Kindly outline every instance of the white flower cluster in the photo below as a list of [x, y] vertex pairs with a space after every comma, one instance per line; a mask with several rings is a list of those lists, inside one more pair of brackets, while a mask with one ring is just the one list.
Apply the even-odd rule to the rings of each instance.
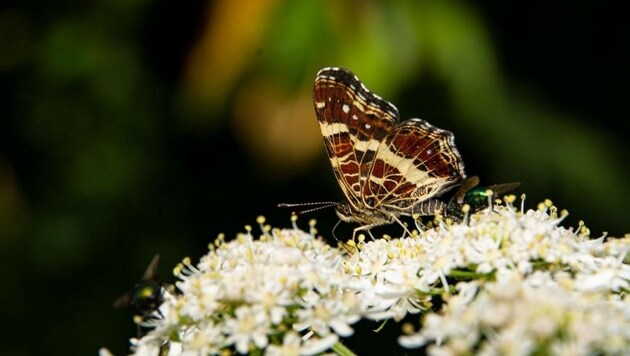
[[497, 281], [483, 285], [476, 282], [461, 282], [457, 287], [460, 294], [452, 296], [439, 314], [426, 314], [423, 327], [419, 332], [400, 337], [399, 342], [406, 347], [413, 348], [423, 345], [430, 345], [427, 350], [430, 355], [476, 354], [485, 355], [586, 355], [590, 354], [621, 355], [630, 353], [630, 300], [624, 297], [599, 295], [588, 293], [577, 293], [566, 286], [564, 282], [571, 284], [569, 273], [560, 276], [545, 272], [536, 272], [525, 278], [517, 273], [505, 274]]
[[424, 317], [422, 326], [417, 332], [408, 324], [398, 342], [408, 348], [427, 346], [427, 352], [438, 355], [482, 352], [488, 354], [549, 354], [630, 353], [630, 304], [625, 294], [630, 288], [630, 266], [627, 260], [630, 238], [590, 240], [584, 225], [575, 231], [558, 226], [562, 219], [551, 204], [547, 203], [525, 212], [508, 204], [467, 217], [461, 224], [438, 220], [437, 226], [400, 239], [387, 238], [360, 242], [347, 253], [344, 249], [331, 247], [321, 240], [297, 228], [281, 230], [262, 225], [263, 234], [256, 240], [249, 229], [232, 241], [217, 240], [209, 252], [195, 267], [188, 262], [177, 270], [179, 295], [167, 295], [154, 329], [134, 344], [135, 354], [153, 355], [167, 344], [170, 355], [215, 354], [230, 350], [240, 353], [258, 352], [273, 355], [316, 354], [332, 350], [344, 354], [338, 338], [353, 335], [352, 324], [363, 318], [378, 320], [392, 319], [397, 321], [410, 314], [421, 313]]
[[263, 226], [264, 234], [258, 239], [254, 239], [250, 228], [231, 242], [224, 242], [222, 237], [217, 240], [208, 255], [204, 256], [195, 268], [188, 262], [176, 272], [181, 281], [176, 284], [182, 295], [168, 296], [161, 308], [163, 319], [158, 321], [157, 328], [140, 340], [136, 347], [136, 354], [155, 355], [165, 342], [170, 338], [170, 354], [215, 354], [232, 349], [242, 354], [264, 349], [268, 355], [317, 354], [331, 348], [337, 341], [339, 336], [348, 336], [354, 333], [350, 325], [360, 319], [363, 308], [355, 293], [346, 288], [348, 277], [341, 272], [343, 252], [299, 229], [278, 230]]
[[[548, 204], [522, 214], [509, 207], [500, 207], [498, 216], [480, 216], [467, 227], [454, 226], [446, 231], [426, 231], [427, 236], [439, 235], [447, 238], [452, 252], [440, 257], [441, 248], [432, 252], [433, 258], [447, 261], [448, 268], [441, 270], [448, 280], [454, 268], [471, 270], [481, 274], [490, 274], [492, 278], [477, 278], [456, 284], [456, 292], [444, 298], [444, 306], [435, 313], [426, 313], [420, 330], [400, 337], [399, 342], [405, 347], [413, 348], [428, 345], [428, 354], [439, 355], [470, 353], [489, 355], [509, 354], [514, 355], [548, 354], [565, 355], [596, 354], [630, 354], [630, 298], [626, 295], [630, 288], [630, 235], [620, 238], [588, 240], [588, 230], [583, 226], [577, 232], [557, 226], [559, 222], [552, 205]], [[419, 277], [431, 270], [430, 264], [419, 269]], [[424, 284], [417, 284], [417, 288], [424, 288]]]

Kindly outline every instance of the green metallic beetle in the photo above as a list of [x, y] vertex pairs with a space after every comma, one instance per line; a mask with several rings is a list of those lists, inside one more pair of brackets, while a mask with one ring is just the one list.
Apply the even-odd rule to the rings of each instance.
[[467, 211], [471, 214], [489, 207], [489, 202], [490, 194], [495, 197], [511, 191], [521, 184], [516, 182], [487, 186], [478, 186], [480, 179], [476, 176], [472, 176], [465, 179], [447, 205], [445, 209], [445, 216], [458, 221], [464, 219], [465, 213], [461, 210], [465, 203], [471, 208]]

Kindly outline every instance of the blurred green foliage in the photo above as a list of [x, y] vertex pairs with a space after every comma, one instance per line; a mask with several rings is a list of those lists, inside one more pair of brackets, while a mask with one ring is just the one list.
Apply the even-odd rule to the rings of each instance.
[[[249, 12], [250, 2], [196, 1], [175, 4], [164, 1], [129, 2], [112, 0], [89, 4], [63, 1], [43, 6], [33, 1], [0, 6], [0, 261], [5, 291], [0, 298], [0, 314], [5, 323], [7, 341], [0, 348], [2, 355], [53, 354], [89, 354], [106, 345], [119, 355], [126, 351], [128, 337], [135, 336], [130, 313], [111, 310], [112, 301], [134, 284], [154, 252], [163, 254], [162, 279], [171, 280], [169, 268], [186, 255], [198, 258], [219, 231], [232, 235], [263, 213], [277, 226], [288, 225], [288, 212], [275, 209], [277, 202], [322, 201], [341, 197], [318, 137], [312, 106], [305, 106], [316, 70], [332, 65], [349, 67], [372, 89], [401, 108], [402, 120], [417, 115], [454, 132], [469, 173], [480, 175], [484, 185], [520, 180], [530, 206], [547, 197], [569, 211], [568, 227], [583, 219], [597, 237], [605, 229], [618, 236], [628, 231], [628, 151], [620, 118], [626, 117], [623, 96], [628, 84], [627, 45], [616, 32], [617, 18], [601, 29], [589, 20], [600, 13], [585, 5], [497, 7], [460, 1], [337, 2], [333, 1], [261, 1]], [[336, 219], [331, 211], [318, 213], [324, 236]], [[301, 165], [268, 155], [291, 152]], [[296, 139], [281, 140], [272, 130], [285, 129]], [[283, 144], [313, 145], [310, 150], [287, 150]], [[252, 137], [263, 141], [247, 144]]]

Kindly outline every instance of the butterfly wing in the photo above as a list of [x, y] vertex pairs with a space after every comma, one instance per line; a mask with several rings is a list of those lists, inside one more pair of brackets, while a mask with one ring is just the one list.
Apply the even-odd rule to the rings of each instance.
[[461, 156], [455, 146], [453, 134], [449, 131], [438, 128], [421, 119], [410, 119], [395, 126], [386, 136], [376, 152], [369, 176], [369, 182], [363, 186], [363, 196], [374, 198], [366, 203], [370, 206], [376, 208], [380, 206], [407, 211], [420, 202], [427, 200], [444, 192], [456, 186], [465, 177], [464, 166]]
[[373, 159], [383, 140], [397, 123], [398, 111], [395, 106], [372, 93], [362, 84], [356, 76], [349, 71], [341, 68], [324, 68], [317, 75], [315, 82], [313, 93], [315, 109], [327, 152], [335, 175], [348, 201], [356, 208], [362, 207], [364, 203], [361, 197], [361, 188], [368, 180]]

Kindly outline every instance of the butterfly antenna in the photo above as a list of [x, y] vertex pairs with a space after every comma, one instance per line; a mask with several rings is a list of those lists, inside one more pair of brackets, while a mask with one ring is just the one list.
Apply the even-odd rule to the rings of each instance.
[[338, 202], [326, 201], [328, 202], [320, 202], [298, 203], [282, 203], [278, 204], [278, 208], [285, 208], [302, 207], [311, 206], [311, 208], [301, 210], [296, 213], [300, 215], [314, 211], [334, 206], [338, 204]]

